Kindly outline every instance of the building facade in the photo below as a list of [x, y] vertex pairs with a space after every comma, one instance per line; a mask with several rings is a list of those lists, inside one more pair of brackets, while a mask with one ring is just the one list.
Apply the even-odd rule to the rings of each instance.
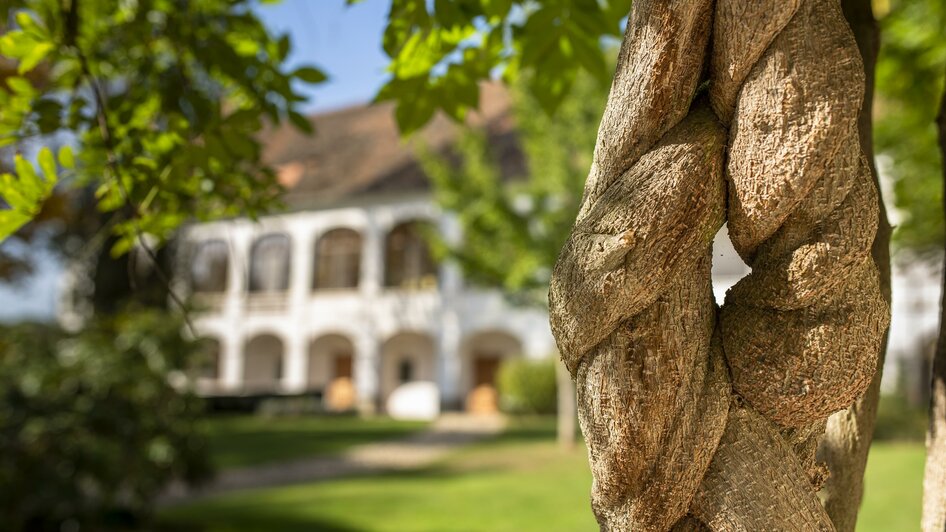
[[192, 226], [186, 233], [188, 279], [198, 311], [194, 326], [216, 346], [197, 386], [204, 394], [229, 394], [321, 392], [328, 408], [344, 409], [355, 406], [366, 411], [384, 410], [392, 393], [403, 384], [420, 381], [434, 383], [444, 408], [464, 408], [477, 386], [492, 386], [499, 361], [509, 357], [548, 358], [555, 350], [545, 312], [510, 305], [499, 292], [464, 284], [457, 267], [432, 261], [422, 230], [432, 227], [446, 234], [456, 233], [450, 218], [437, 211], [426, 194], [365, 198], [349, 204], [266, 217], [258, 221], [236, 220]]

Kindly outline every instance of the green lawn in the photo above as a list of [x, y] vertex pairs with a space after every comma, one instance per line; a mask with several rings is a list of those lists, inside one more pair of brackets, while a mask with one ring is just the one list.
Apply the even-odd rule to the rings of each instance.
[[385, 418], [361, 419], [352, 416], [288, 417], [267, 418], [256, 416], [221, 416], [208, 418], [206, 422], [210, 449], [215, 465], [220, 468], [227, 468], [262, 464], [335, 453], [357, 444], [367, 443], [404, 436], [424, 428], [426, 423], [397, 421]]
[[922, 478], [925, 456], [925, 450], [922, 443], [876, 443], [872, 447], [868, 460], [868, 465], [865, 477], [865, 495], [858, 521], [858, 532], [893, 532], [918, 530], [921, 511]]
[[[493, 440], [461, 451], [437, 467], [414, 473], [391, 474], [235, 494], [167, 510], [162, 515], [163, 524], [175, 530], [237, 531], [367, 530], [374, 531], [532, 531], [596, 530], [587, 499], [591, 479], [584, 450], [563, 454], [552, 441], [554, 432], [548, 423], [530, 423]], [[867, 478], [867, 494], [859, 532], [917, 530], [923, 450], [919, 444], [878, 444], [872, 453]]]

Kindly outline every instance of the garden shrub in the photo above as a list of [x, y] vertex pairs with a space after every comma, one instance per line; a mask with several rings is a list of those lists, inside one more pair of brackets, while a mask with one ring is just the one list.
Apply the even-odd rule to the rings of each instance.
[[911, 405], [901, 394], [882, 395], [879, 402], [874, 435], [874, 440], [887, 441], [912, 441], [923, 442], [925, 437], [928, 421], [927, 408]]
[[188, 391], [172, 386], [169, 376], [183, 373], [198, 350], [197, 343], [182, 338], [180, 322], [159, 311], [127, 314], [94, 323], [80, 333], [69, 334], [47, 325], [25, 324], [0, 328], [0, 520], [5, 530], [72, 530], [136, 529], [145, 527], [154, 498], [176, 477], [193, 484], [209, 477], [210, 467], [205, 441], [196, 429], [201, 408], [199, 399]]
[[500, 368], [498, 381], [501, 408], [506, 412], [520, 414], [550, 414], [556, 412], [557, 401], [555, 361], [551, 359], [539, 360], [531, 360], [523, 358], [505, 359]]

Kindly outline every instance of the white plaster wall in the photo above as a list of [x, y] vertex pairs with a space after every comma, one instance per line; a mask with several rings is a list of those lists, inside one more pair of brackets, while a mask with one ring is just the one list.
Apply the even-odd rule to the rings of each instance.
[[[450, 405], [460, 400], [463, 371], [460, 350], [466, 340], [483, 331], [503, 331], [520, 341], [524, 355], [535, 358], [552, 355], [555, 350], [546, 312], [510, 306], [498, 292], [465, 288], [457, 267], [445, 264], [441, 269], [437, 290], [404, 290], [383, 288], [384, 239], [388, 231], [400, 222], [416, 219], [431, 220], [452, 240], [458, 239], [458, 226], [452, 218], [441, 215], [426, 195], [367, 200], [362, 204], [276, 215], [254, 222], [244, 219], [216, 222], [189, 227], [185, 238], [196, 241], [220, 238], [230, 243], [230, 282], [226, 291], [211, 311], [200, 315], [196, 322], [199, 332], [220, 339], [223, 359], [220, 388], [236, 393], [242, 389], [244, 370], [243, 348], [246, 342], [259, 334], [274, 334], [282, 340], [285, 348], [284, 374], [279, 391], [294, 393], [306, 390], [311, 382], [325, 384], [331, 364], [310, 358], [311, 341], [331, 333], [349, 338], [354, 347], [354, 378], [359, 400], [376, 406], [392, 384], [384, 379], [396, 378], [396, 367], [386, 368], [382, 351], [387, 340], [407, 331], [430, 338], [430, 356], [418, 362], [417, 374], [437, 383], [444, 401]], [[313, 246], [324, 232], [342, 227], [360, 231], [363, 241], [359, 288], [351, 290], [312, 291]], [[249, 251], [255, 238], [274, 232], [289, 234], [293, 248], [289, 291], [281, 295], [246, 294]]]

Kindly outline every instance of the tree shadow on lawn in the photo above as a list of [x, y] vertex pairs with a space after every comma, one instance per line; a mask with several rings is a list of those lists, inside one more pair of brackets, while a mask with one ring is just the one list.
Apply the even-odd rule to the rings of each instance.
[[[547, 463], [561, 452], [555, 444], [555, 422], [546, 418], [511, 419], [506, 431], [494, 437], [479, 442], [431, 465], [415, 469], [380, 472], [367, 472], [319, 483], [327, 490], [332, 490], [332, 484], [337, 481], [382, 485], [390, 483], [395, 490], [407, 489], [418, 484], [429, 484], [434, 492], [469, 477], [488, 476], [521, 468], [523, 473]], [[200, 532], [253, 531], [290, 531], [315, 530], [344, 531], [361, 529], [342, 519], [321, 515], [318, 509], [320, 497], [314, 495], [309, 503], [299, 493], [274, 495], [269, 487], [254, 497], [253, 490], [230, 493], [221, 497], [211, 497], [203, 501], [187, 504], [162, 516], [163, 530], [178, 530]], [[362, 504], [347, 496], [344, 505], [355, 509]], [[311, 482], [294, 483], [302, 490]], [[526, 450], [514, 449], [521, 445], [527, 446]], [[310, 505], [311, 511], [304, 509]]]
[[326, 519], [322, 517], [285, 515], [285, 513], [269, 512], [253, 506], [246, 511], [236, 511], [227, 514], [225, 519], [209, 519], [204, 515], [199, 522], [189, 518], [161, 519], [154, 530], [158, 532], [252, 532], [256, 531], [265, 532], [277, 531], [282, 532], [309, 532], [313, 531], [328, 532], [354, 532], [362, 530], [336, 520]]
[[272, 464], [289, 459], [302, 459], [308, 457], [331, 456], [339, 454], [356, 445], [384, 442], [409, 437], [422, 431], [422, 427], [414, 431], [391, 429], [383, 429], [368, 431], [318, 431], [268, 430], [250, 431], [224, 436], [218, 435], [210, 439], [216, 466], [222, 469]]

